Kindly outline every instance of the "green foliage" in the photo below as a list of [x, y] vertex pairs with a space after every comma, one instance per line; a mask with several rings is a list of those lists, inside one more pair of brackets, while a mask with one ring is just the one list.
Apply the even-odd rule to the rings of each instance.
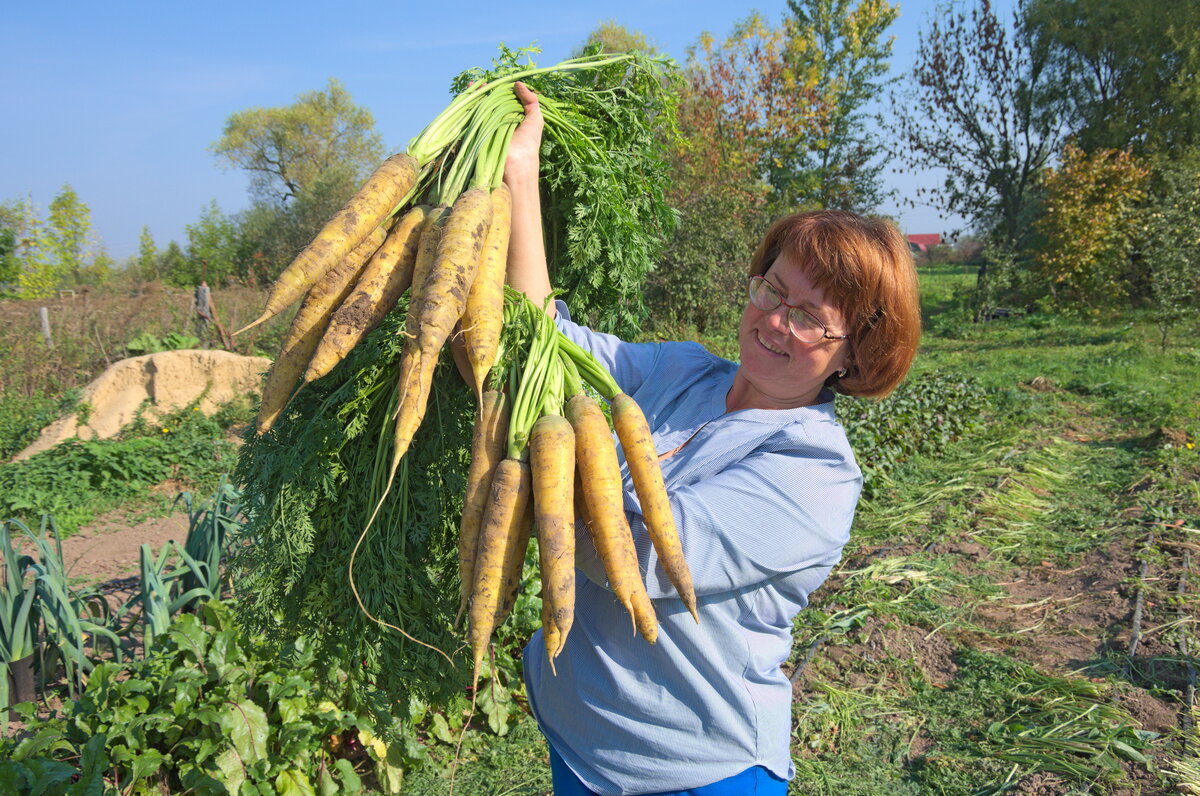
[[184, 273], [172, 272], [169, 277], [177, 285], [188, 287], [194, 286], [204, 279], [217, 286], [227, 286], [237, 273], [237, 230], [233, 221], [221, 212], [214, 199], [202, 212], [198, 222], [186, 226], [188, 241], [186, 261], [188, 267]]
[[328, 375], [301, 390], [267, 435], [247, 437], [233, 478], [242, 485], [247, 523], [230, 566], [240, 573], [241, 613], [251, 629], [282, 645], [300, 639], [324, 660], [356, 662], [349, 674], [356, 695], [377, 686], [391, 700], [406, 703], [411, 694], [434, 703], [443, 702], [468, 682], [470, 666], [461, 655], [452, 671], [441, 656], [376, 623], [358, 607], [347, 573], [351, 555], [362, 536], [354, 563], [354, 587], [370, 615], [403, 628], [410, 636], [449, 652], [460, 646], [451, 626], [458, 605], [456, 540], [474, 403], [446, 354], [436, 370], [426, 416], [366, 536], [362, 535], [376, 505], [385, 496], [391, 452], [394, 407], [406, 300], [399, 307]]
[[243, 793], [363, 793], [363, 776], [368, 768], [385, 793], [397, 793], [404, 769], [419, 752], [418, 746], [386, 745], [376, 737], [385, 729], [339, 706], [343, 696], [334, 673], [321, 670], [311, 652], [293, 648], [284, 658], [263, 648], [234, 624], [228, 608], [215, 601], [204, 604], [197, 615], [182, 614], [146, 660], [125, 665], [102, 663], [93, 670], [84, 693], [58, 719], [30, 720], [21, 740], [5, 739], [0, 747], [0, 780], [12, 794], [118, 793], [192, 792], [208, 794]]
[[1194, 316], [1200, 293], [1200, 233], [1195, 220], [1200, 217], [1200, 148], [1192, 148], [1178, 158], [1161, 158], [1154, 164], [1149, 200], [1143, 212], [1145, 234], [1141, 241], [1142, 256], [1148, 275], [1151, 312], [1160, 333], [1160, 351], [1166, 351], [1169, 333], [1190, 315]]
[[1135, 210], [1143, 196], [1148, 169], [1127, 151], [1099, 150], [1088, 153], [1069, 143], [1064, 149], [1058, 167], [1045, 171], [1043, 213], [1035, 224], [1043, 240], [1037, 254], [1037, 276], [1050, 291], [1056, 308], [1068, 311], [1109, 307], [1125, 302], [1131, 291], [1127, 262], [1137, 228]]
[[0, 460], [7, 460], [34, 441], [45, 426], [74, 409], [79, 399], [79, 389], [72, 389], [57, 397], [38, 395], [29, 396], [7, 395], [0, 397]]
[[160, 256], [157, 247], [148, 227], [143, 225], [139, 238], [139, 245], [137, 259], [137, 268], [140, 278], [146, 280], [156, 280], [162, 276]]
[[171, 332], [160, 338], [148, 332], [142, 331], [135, 335], [126, 343], [125, 347], [128, 353], [133, 356], [155, 353], [164, 351], [195, 349], [200, 343], [200, 339], [190, 334], [175, 332]]
[[374, 168], [383, 157], [383, 147], [370, 112], [356, 105], [340, 81], [331, 78], [324, 89], [301, 94], [291, 105], [266, 108], [252, 108], [232, 114], [227, 120], [221, 138], [209, 148], [224, 164], [246, 170], [251, 178], [251, 193], [260, 200], [283, 203], [299, 197], [330, 169], [347, 166], [360, 176]]
[[907, 380], [891, 395], [879, 401], [838, 397], [836, 409], [864, 475], [864, 493], [869, 494], [878, 486], [878, 480], [896, 466], [917, 455], [935, 455], [983, 422], [985, 410], [991, 405], [987, 393], [975, 379], [951, 372], [931, 372]]
[[70, 185], [66, 183], [49, 205], [46, 242], [57, 273], [71, 284], [82, 284], [85, 264], [92, 254], [92, 230], [90, 208], [83, 203]]
[[[638, 57], [635, 61], [566, 73], [550, 73], [529, 78], [528, 83], [578, 114], [573, 120], [599, 147], [582, 147], [577, 142], [549, 137], [543, 146], [541, 172], [545, 189], [543, 204], [548, 259], [553, 285], [569, 297], [574, 317], [593, 328], [629, 337], [635, 334], [647, 316], [642, 297], [645, 277], [657, 264], [678, 220], [667, 200], [668, 175], [666, 141], [675, 133], [678, 79], [673, 62]], [[497, 70], [515, 69], [520, 52], [503, 50]]]
[[23, 461], [0, 464], [0, 516], [34, 519], [43, 514], [54, 514], [64, 532], [69, 533], [104, 510], [129, 501], [144, 500], [147, 488], [173, 478], [196, 485], [214, 481], [230, 468], [235, 451], [233, 444], [223, 438], [223, 428], [193, 406], [150, 422], [143, 416], [114, 439], [80, 441], [71, 439]]
[[1101, 148], [1132, 149], [1138, 154], [1157, 152], [1172, 154], [1187, 146], [1200, 145], [1200, 93], [1196, 88], [1196, 75], [1200, 67], [1200, 7], [1188, 0], [1161, 0], [1155, 3], [1142, 3], [1135, 0], [1032, 0], [1024, 11], [1038, 48], [1046, 54], [1048, 71], [1081, 147], [1088, 151]]

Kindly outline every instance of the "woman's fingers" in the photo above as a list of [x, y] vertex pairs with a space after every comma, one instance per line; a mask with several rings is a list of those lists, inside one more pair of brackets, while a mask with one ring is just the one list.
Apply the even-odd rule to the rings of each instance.
[[539, 154], [544, 123], [536, 95], [522, 83], [518, 82], [513, 87], [518, 99], [524, 107], [525, 117], [513, 133], [505, 166], [506, 178], [514, 173], [531, 171], [536, 178]]

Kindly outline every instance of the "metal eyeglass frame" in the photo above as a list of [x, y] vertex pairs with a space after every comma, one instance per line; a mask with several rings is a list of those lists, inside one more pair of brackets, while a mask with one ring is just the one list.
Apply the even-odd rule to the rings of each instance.
[[[789, 304], [784, 301], [778, 289], [761, 275], [753, 275], [748, 278], [747, 285], [748, 299], [753, 306], [764, 312], [773, 312], [781, 305], [788, 308], [788, 324], [789, 332], [797, 339], [806, 344], [815, 344], [823, 339], [838, 340], [848, 339], [849, 335], [832, 335], [825, 324], [816, 316], [799, 306]], [[806, 340], [797, 333], [792, 313], [798, 310], [821, 327], [822, 334], [814, 340]], [[767, 309], [754, 301], [755, 287], [759, 284], [766, 285], [777, 299], [777, 303]]]

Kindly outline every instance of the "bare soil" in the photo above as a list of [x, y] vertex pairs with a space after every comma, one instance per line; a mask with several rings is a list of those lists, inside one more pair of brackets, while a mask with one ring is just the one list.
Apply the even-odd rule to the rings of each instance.
[[126, 517], [120, 513], [99, 519], [62, 542], [65, 565], [70, 578], [90, 583], [101, 583], [136, 575], [139, 567], [139, 552], [141, 544], [149, 544], [152, 551], [157, 555], [168, 541], [173, 539], [182, 544], [187, 535], [189, 519], [181, 510], [166, 517], [158, 517], [142, 520], [130, 525]]

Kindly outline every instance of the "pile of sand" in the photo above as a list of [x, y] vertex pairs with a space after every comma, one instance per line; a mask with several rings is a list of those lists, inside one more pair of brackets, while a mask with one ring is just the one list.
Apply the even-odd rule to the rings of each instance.
[[69, 438], [91, 439], [111, 437], [133, 420], [140, 408], [152, 418], [155, 414], [167, 414], [201, 399], [198, 408], [208, 414], [233, 398], [261, 392], [262, 374], [272, 365], [268, 358], [244, 356], [220, 350], [176, 350], [134, 357], [114, 363], [84, 389], [80, 401], [89, 407], [85, 423], [81, 423], [77, 414], [68, 415], [45, 428], [35, 442], [16, 456], [15, 461], [27, 458]]

